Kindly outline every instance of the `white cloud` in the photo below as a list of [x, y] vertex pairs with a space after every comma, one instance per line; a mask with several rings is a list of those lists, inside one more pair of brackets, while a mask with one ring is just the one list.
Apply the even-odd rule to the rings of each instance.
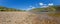
[[45, 8], [49, 6], [53, 6], [55, 4], [51, 3], [46, 4], [42, 3], [39, 3], [39, 4], [41, 7], [42, 9], [44, 7]]
[[26, 10], [29, 10], [37, 7], [32, 6], [28, 6], [30, 7]]
[[45, 5], [43, 3], [39, 3], [39, 5]]
[[45, 6], [47, 6], [47, 4], [42, 4]]
[[48, 6], [52, 6], [53, 4], [54, 3], [49, 3]]
[[33, 6], [29, 6], [29, 8], [36, 8]]
[[40, 8], [45, 8], [49, 6], [43, 6]]

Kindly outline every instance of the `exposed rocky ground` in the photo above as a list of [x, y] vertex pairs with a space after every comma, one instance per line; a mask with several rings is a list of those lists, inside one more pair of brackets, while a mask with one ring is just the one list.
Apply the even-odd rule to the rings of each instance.
[[60, 17], [56, 17], [48, 16], [47, 14], [43, 13], [44, 14], [40, 13], [42, 14], [37, 14], [29, 12], [0, 12], [0, 24], [60, 24]]

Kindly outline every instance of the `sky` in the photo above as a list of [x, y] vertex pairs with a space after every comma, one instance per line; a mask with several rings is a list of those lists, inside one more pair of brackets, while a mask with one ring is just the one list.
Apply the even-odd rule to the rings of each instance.
[[5, 6], [6, 7], [19, 9], [26, 10], [28, 10], [32, 8], [37, 8], [42, 7], [40, 6], [47, 7], [48, 5], [52, 5], [50, 6], [55, 5], [60, 5], [60, 0], [0, 0], [0, 6]]

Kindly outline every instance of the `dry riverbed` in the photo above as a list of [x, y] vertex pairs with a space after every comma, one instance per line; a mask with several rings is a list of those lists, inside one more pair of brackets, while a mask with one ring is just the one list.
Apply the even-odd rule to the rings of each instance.
[[60, 17], [53, 17], [46, 14], [37, 14], [29, 12], [0, 12], [0, 24], [60, 24]]

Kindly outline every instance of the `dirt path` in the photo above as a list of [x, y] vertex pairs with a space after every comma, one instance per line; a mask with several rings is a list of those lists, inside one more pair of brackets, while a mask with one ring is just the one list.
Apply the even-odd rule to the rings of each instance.
[[60, 20], [59, 22], [60, 17], [59, 19], [55, 17], [51, 17], [46, 14], [36, 14], [29, 12], [0, 12], [0, 24], [60, 24]]

